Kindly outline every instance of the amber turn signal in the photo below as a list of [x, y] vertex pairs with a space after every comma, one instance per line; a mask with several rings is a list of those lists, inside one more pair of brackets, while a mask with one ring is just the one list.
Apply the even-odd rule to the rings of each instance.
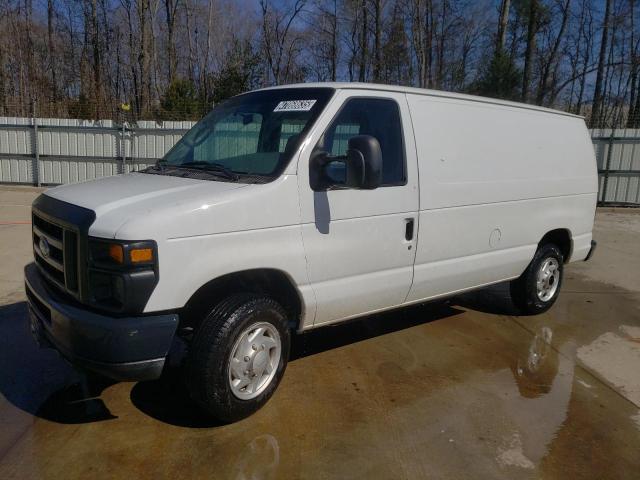
[[130, 259], [132, 263], [152, 262], [153, 258], [153, 250], [150, 248], [143, 248], [139, 249], [130, 249]]
[[124, 255], [123, 248], [121, 245], [115, 244], [111, 244], [108, 251], [109, 253], [109, 257], [121, 265], [124, 261]]

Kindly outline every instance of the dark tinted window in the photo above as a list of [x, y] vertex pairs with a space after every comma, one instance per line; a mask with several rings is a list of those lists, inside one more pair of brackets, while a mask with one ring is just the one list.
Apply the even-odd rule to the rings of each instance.
[[[349, 137], [360, 135], [369, 135], [375, 137], [380, 143], [383, 159], [383, 185], [401, 184], [405, 182], [405, 165], [400, 114], [396, 101], [385, 99], [355, 98], [348, 101], [326, 131], [317, 148], [327, 151], [332, 155], [344, 155], [347, 150]], [[338, 165], [334, 172], [329, 169], [328, 174], [336, 179], [344, 175], [343, 169]]]

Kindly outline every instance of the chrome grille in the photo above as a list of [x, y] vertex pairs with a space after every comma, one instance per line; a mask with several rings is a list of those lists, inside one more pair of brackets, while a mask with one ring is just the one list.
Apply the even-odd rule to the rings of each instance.
[[77, 289], [77, 233], [39, 215], [34, 212], [32, 220], [34, 257], [41, 270], [50, 281], [63, 290], [74, 293]]

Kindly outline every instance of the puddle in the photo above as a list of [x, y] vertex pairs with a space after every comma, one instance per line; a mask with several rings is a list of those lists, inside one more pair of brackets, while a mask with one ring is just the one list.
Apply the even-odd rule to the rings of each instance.
[[[43, 391], [45, 379], [62, 382], [63, 363], [54, 362], [41, 351], [26, 348], [28, 330], [7, 328], [15, 322], [0, 322], [0, 337], [13, 339], [0, 353], [0, 360], [11, 365], [12, 378], [0, 378], [0, 389], [11, 406], [7, 416], [24, 416], [24, 435], [5, 439], [11, 446], [0, 460], [0, 478], [87, 478], [102, 470], [117, 478], [135, 473], [138, 478], [184, 477], [243, 478], [445, 478], [624, 478], [640, 468], [640, 410], [598, 379], [607, 377], [628, 388], [634, 375], [625, 376], [616, 368], [617, 354], [623, 363], [638, 361], [628, 355], [640, 346], [630, 311], [637, 308], [633, 300], [602, 294], [596, 304], [585, 304], [586, 293], [566, 293], [549, 313], [533, 317], [513, 317], [500, 301], [504, 297], [500, 292], [467, 297], [468, 312], [452, 306], [421, 306], [301, 336], [282, 384], [268, 405], [251, 417], [232, 425], [203, 424], [175, 383], [116, 384], [89, 397], [102, 400], [114, 418], [107, 421], [83, 413], [89, 402], [75, 403], [75, 391], [56, 396]], [[24, 314], [24, 306], [5, 311], [17, 322]], [[584, 285], [571, 279], [573, 289], [584, 291]], [[628, 319], [621, 327], [616, 318]]]

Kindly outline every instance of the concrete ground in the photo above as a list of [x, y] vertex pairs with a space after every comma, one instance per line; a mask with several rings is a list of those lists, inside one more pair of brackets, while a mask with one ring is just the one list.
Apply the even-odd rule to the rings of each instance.
[[59, 478], [235, 478], [239, 479], [350, 478], [608, 478], [640, 478], [640, 214], [604, 211], [597, 214], [595, 235], [600, 244], [592, 261], [567, 267], [561, 298], [547, 314], [531, 317], [514, 316], [504, 285], [461, 296], [447, 303], [432, 303], [306, 334], [296, 339], [293, 357], [281, 386], [267, 406], [253, 416], [234, 425], [219, 426], [201, 417], [175, 379], [141, 383], [113, 383], [83, 378], [50, 350], [38, 350], [29, 336], [21, 267], [31, 259], [29, 206], [37, 193], [32, 189], [13, 189], [0, 187], [0, 479]]

